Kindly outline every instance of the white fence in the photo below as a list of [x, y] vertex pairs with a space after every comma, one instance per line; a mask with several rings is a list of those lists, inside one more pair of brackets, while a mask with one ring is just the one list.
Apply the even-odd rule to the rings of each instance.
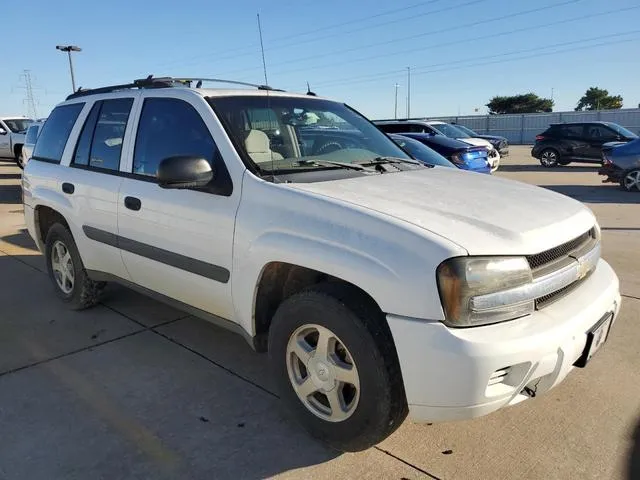
[[574, 111], [515, 115], [510, 114], [500, 115], [465, 116], [433, 117], [425, 117], [429, 120], [438, 120], [458, 123], [472, 129], [480, 134], [498, 135], [507, 138], [510, 144], [533, 144], [536, 135], [543, 132], [551, 123], [574, 122], [605, 121], [615, 123], [625, 127], [635, 133], [640, 131], [640, 109], [622, 109], [620, 110], [607, 110], [578, 112]]

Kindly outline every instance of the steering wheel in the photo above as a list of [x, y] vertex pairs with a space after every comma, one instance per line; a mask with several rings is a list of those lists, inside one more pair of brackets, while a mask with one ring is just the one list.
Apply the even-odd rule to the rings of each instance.
[[327, 141], [320, 146], [314, 149], [314, 155], [319, 155], [334, 152], [343, 149], [343, 146], [339, 142], [331, 140], [333, 141]]

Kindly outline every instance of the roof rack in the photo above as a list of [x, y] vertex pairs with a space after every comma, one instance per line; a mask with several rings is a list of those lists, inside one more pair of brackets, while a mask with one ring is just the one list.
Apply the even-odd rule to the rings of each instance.
[[267, 85], [261, 85], [238, 81], [210, 78], [182, 77], [154, 77], [150, 75], [144, 79], [135, 79], [132, 83], [115, 85], [91, 89], [86, 89], [80, 88], [75, 92], [67, 96], [66, 100], [68, 100], [84, 96], [103, 93], [108, 93], [116, 91], [136, 88], [140, 89], [147, 88], [167, 88], [181, 86], [191, 87], [191, 82], [196, 82], [196, 88], [200, 88], [203, 82], [208, 82], [232, 84], [254, 87], [260, 90], [277, 91], [283, 91], [285, 90], [275, 89]]

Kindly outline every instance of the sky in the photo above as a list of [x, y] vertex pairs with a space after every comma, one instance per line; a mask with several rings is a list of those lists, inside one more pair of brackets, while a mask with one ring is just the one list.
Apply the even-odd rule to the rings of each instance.
[[156, 76], [211, 77], [265, 83], [257, 21], [260, 14], [268, 81], [272, 87], [305, 93], [307, 81], [316, 94], [345, 102], [372, 119], [394, 117], [396, 90], [398, 117], [407, 116], [408, 66], [411, 70], [411, 117], [484, 114], [492, 96], [532, 92], [555, 100], [555, 111], [572, 110], [589, 86], [597, 86], [623, 96], [625, 109], [640, 105], [640, 61], [640, 2], [632, 0], [539, 0], [535, 2], [507, 0], [397, 0], [390, 2], [355, 0], [280, 0], [276, 2], [245, 0], [222, 2], [208, 0], [170, 1], [114, 0], [95, 2], [92, 8], [87, 0], [32, 0], [28, 2], [2, 2], [4, 53], [0, 62], [0, 115], [27, 114], [25, 69], [30, 75], [38, 117], [43, 117], [72, 90], [67, 55], [54, 49], [57, 44], [79, 45], [83, 51], [72, 55], [77, 85], [86, 88], [123, 83], [152, 74]]

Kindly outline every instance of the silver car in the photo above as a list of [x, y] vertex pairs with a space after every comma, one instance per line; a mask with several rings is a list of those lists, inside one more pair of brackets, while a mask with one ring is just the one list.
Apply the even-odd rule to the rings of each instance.
[[35, 144], [40, 133], [42, 127], [44, 123], [44, 120], [39, 120], [32, 123], [27, 130], [24, 143], [19, 160], [19, 165], [22, 169], [31, 157]]

